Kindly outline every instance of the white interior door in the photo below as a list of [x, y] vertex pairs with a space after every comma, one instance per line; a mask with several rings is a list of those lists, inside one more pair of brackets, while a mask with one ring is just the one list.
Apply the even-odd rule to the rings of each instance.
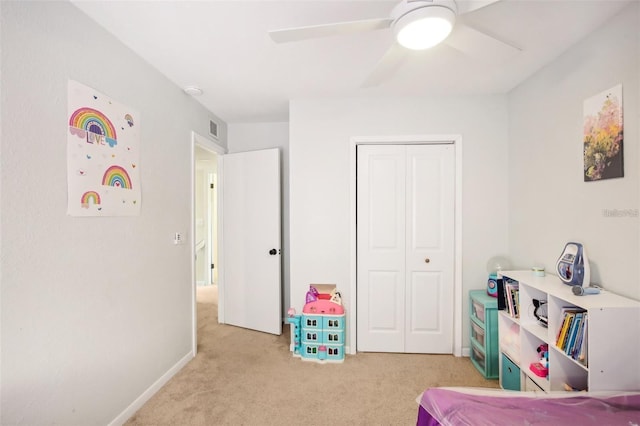
[[404, 352], [405, 263], [405, 230], [404, 226], [405, 204], [405, 151], [403, 146], [357, 146], [357, 257], [358, 261], [357, 278], [357, 349], [363, 351], [388, 352]]
[[224, 304], [224, 323], [279, 335], [282, 331], [281, 313], [280, 226], [280, 157], [277, 148], [257, 151], [223, 155], [224, 180], [222, 189], [223, 193], [223, 242], [224, 264], [222, 270], [224, 277], [224, 293], [220, 303]]
[[357, 177], [357, 349], [361, 351], [431, 353], [453, 353], [454, 232], [455, 158], [453, 145], [358, 145]]
[[453, 353], [454, 259], [455, 154], [453, 145], [417, 145], [407, 146], [406, 164], [407, 168], [406, 201], [406, 260], [407, 278], [406, 283], [405, 352], [418, 353]]

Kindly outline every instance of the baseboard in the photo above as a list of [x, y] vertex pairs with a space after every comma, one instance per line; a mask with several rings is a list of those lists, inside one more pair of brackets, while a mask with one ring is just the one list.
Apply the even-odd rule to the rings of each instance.
[[118, 426], [122, 425], [130, 418], [155, 394], [179, 371], [192, 359], [194, 358], [194, 352], [189, 352], [147, 389], [122, 412], [113, 420], [109, 424], [109, 426]]
[[[462, 357], [470, 357], [470, 348], [468, 347], [463, 347], [462, 350]], [[351, 352], [350, 346], [345, 346], [344, 350], [345, 354], [352, 355], [356, 355], [356, 352]], [[290, 343], [290, 352], [294, 352], [294, 347], [293, 343]]]

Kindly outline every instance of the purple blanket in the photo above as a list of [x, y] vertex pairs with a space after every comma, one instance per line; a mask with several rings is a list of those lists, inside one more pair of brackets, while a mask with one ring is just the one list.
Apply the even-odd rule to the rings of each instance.
[[484, 392], [476, 390], [433, 388], [424, 392], [421, 398], [417, 425], [424, 426], [443, 425], [468, 426], [525, 425], [612, 425], [636, 426], [640, 425], [640, 393], [574, 394], [569, 393], [551, 394], [499, 391]]

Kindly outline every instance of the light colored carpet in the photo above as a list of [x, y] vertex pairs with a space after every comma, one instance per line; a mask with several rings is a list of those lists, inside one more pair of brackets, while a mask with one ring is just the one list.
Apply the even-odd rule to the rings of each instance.
[[199, 314], [201, 309], [209, 309], [202, 305], [216, 305], [216, 309], [217, 311], [218, 299], [218, 285], [211, 285], [209, 286], [201, 286], [197, 287], [196, 298], [198, 305]]
[[343, 364], [321, 364], [303, 361], [292, 356], [289, 350], [289, 330], [286, 326], [283, 335], [276, 336], [217, 323], [217, 292], [211, 287], [198, 288], [198, 354], [128, 421], [127, 425], [383, 425], [415, 425], [417, 410], [416, 398], [425, 388], [437, 386], [465, 386], [498, 387], [497, 380], [485, 380], [467, 358], [439, 355], [363, 353], [347, 357]]

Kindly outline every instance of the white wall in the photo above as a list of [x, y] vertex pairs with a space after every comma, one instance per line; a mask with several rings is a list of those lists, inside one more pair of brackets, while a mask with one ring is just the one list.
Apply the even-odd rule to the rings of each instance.
[[[437, 99], [387, 99], [297, 100], [290, 102], [290, 206], [291, 304], [300, 312], [309, 283], [337, 283], [348, 306], [355, 294], [350, 294], [350, 199], [355, 195], [350, 193], [350, 138], [360, 136], [432, 135], [460, 134], [463, 142], [463, 216], [462, 220], [463, 286], [463, 312], [467, 312], [467, 290], [486, 287], [486, 261], [493, 255], [507, 253], [507, 210], [503, 207], [507, 193], [507, 181], [504, 166], [507, 160], [507, 104], [504, 95]], [[463, 314], [463, 342], [468, 342], [468, 316]], [[356, 327], [348, 322], [347, 327]]]
[[289, 306], [290, 286], [289, 269], [290, 265], [289, 224], [289, 122], [276, 122], [272, 123], [229, 123], [228, 128], [228, 147], [229, 153], [234, 153], [279, 147], [281, 155], [281, 180], [282, 184], [281, 195], [282, 222], [281, 227], [282, 231], [281, 254], [283, 296], [282, 305], [284, 317]]
[[[521, 268], [541, 263], [551, 272], [566, 242], [577, 241], [586, 245], [592, 266], [592, 280], [615, 292], [640, 299], [639, 264], [639, 219], [637, 215], [629, 217], [604, 217], [603, 209], [639, 210], [639, 121], [640, 35], [639, 3], [633, 2], [622, 13], [572, 48], [509, 94], [509, 209], [510, 213], [509, 236], [510, 253]], [[583, 100], [619, 84], [623, 84], [624, 128], [624, 178], [584, 183], [582, 173], [582, 144]]]
[[[208, 134], [208, 120], [212, 115], [68, 2], [1, 2], [1, 192], [2, 196], [1, 247], [1, 389], [2, 424], [61, 424], [76, 425], [107, 424], [118, 416], [157, 380], [190, 355], [192, 346], [190, 191], [191, 131]], [[67, 79], [79, 81], [140, 111], [141, 145], [140, 163], [142, 194], [141, 215], [136, 217], [80, 218], [66, 216], [67, 190], [66, 181]], [[178, 230], [189, 236], [187, 245], [173, 246], [171, 235]]]

